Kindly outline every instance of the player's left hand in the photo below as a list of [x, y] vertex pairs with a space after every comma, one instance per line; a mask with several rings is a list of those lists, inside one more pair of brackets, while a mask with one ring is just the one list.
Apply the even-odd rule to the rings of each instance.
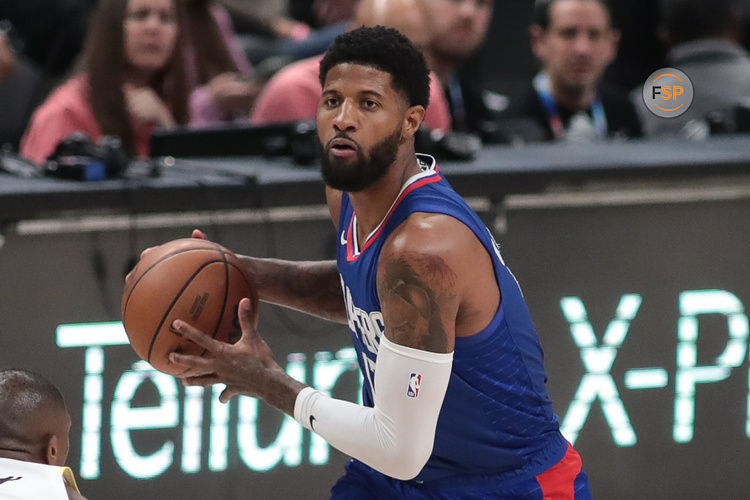
[[202, 357], [174, 352], [169, 354], [170, 362], [189, 368], [188, 376], [182, 377], [183, 384], [207, 387], [219, 383], [225, 384], [226, 388], [220, 396], [220, 401], [226, 403], [235, 395], [244, 395], [265, 399], [264, 391], [271, 379], [285, 373], [275, 360], [272, 352], [264, 340], [257, 333], [257, 311], [252, 311], [250, 299], [244, 298], [238, 306], [238, 315], [242, 332], [241, 337], [234, 345], [218, 341], [181, 320], [175, 320], [172, 327], [180, 334], [206, 350], [206, 354]]

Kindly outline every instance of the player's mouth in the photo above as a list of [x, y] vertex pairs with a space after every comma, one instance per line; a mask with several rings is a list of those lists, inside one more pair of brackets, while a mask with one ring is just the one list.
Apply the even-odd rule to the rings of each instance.
[[329, 142], [328, 146], [328, 150], [335, 156], [342, 157], [346, 157], [356, 155], [358, 148], [356, 142], [349, 139], [343, 138], [335, 138]]

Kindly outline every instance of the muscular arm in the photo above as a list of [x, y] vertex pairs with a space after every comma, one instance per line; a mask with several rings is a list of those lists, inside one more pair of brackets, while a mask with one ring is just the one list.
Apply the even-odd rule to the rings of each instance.
[[[228, 386], [219, 399], [227, 402], [235, 393], [257, 397], [291, 415], [306, 428], [314, 431], [339, 450], [394, 478], [411, 479], [419, 474], [432, 453], [438, 419], [451, 375], [455, 334], [467, 302], [482, 302], [480, 295], [492, 295], [480, 276], [492, 269], [486, 251], [466, 227], [449, 217], [415, 214], [389, 237], [380, 254], [377, 285], [385, 327], [378, 349], [373, 381], [374, 407], [368, 407], [332, 398], [293, 379], [276, 363], [269, 348], [258, 335], [248, 300], [240, 302], [239, 316], [244, 336], [234, 345], [216, 341], [178, 320], [173, 325], [182, 335], [211, 352], [211, 356], [200, 357], [171, 352], [170, 360], [204, 375], [189, 378], [186, 383], [205, 386], [221, 382]], [[303, 263], [247, 259], [248, 270], [257, 275], [264, 300], [282, 303], [305, 303], [304, 297], [317, 281], [313, 278], [333, 274], [333, 264]], [[478, 319], [463, 328], [475, 332], [485, 326], [487, 319], [476, 314], [469, 314]], [[286, 276], [286, 285], [266, 281], [275, 276]], [[490, 314], [491, 307], [481, 306], [480, 310]], [[478, 295], [471, 295], [470, 290], [478, 290]], [[306, 274], [310, 282], [299, 278]]]
[[467, 281], [473, 278], [463, 269], [473, 261], [467, 251], [466, 233], [456, 234], [454, 223], [441, 216], [420, 215], [406, 221], [389, 239], [380, 254], [377, 284], [385, 326], [384, 336], [380, 340], [374, 379], [374, 407], [368, 408], [329, 398], [310, 388], [303, 389], [296, 400], [294, 414], [299, 422], [318, 433], [334, 446], [387, 475], [401, 479], [411, 479], [420, 472], [432, 453], [438, 417], [446, 393], [452, 367], [456, 319]]
[[[268, 259], [240, 256], [246, 271], [256, 282], [260, 299], [266, 302], [283, 306], [335, 322], [346, 324], [347, 319], [340, 279], [335, 261], [296, 262], [274, 259]], [[326, 186], [326, 199], [333, 223], [337, 226], [342, 193]]]
[[386, 323], [385, 336], [397, 344], [432, 352], [452, 352], [454, 341], [454, 322], [450, 318], [455, 318], [457, 301], [455, 287], [457, 280], [456, 274], [441, 256], [422, 250], [397, 251], [392, 250], [381, 257], [378, 273], [378, 289], [381, 307]]
[[268, 259], [240, 256], [247, 274], [253, 278], [257, 286], [260, 299], [266, 302], [283, 306], [335, 322], [347, 323], [345, 308], [340, 280], [335, 261], [297, 262], [274, 259]]

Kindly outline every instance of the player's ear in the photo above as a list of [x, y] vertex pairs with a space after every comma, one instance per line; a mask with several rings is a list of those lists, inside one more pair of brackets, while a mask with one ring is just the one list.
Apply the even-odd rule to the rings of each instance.
[[405, 114], [402, 130], [402, 138], [412, 138], [419, 129], [424, 119], [426, 111], [424, 107], [420, 105], [416, 105], [408, 108]]
[[60, 450], [57, 435], [52, 434], [47, 437], [46, 444], [44, 452], [46, 464], [51, 465], [58, 465], [58, 461], [60, 460]]

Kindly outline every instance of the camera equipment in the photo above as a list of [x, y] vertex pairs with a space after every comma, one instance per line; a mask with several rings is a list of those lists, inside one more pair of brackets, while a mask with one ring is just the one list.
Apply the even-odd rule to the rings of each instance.
[[193, 128], [181, 128], [170, 130], [156, 130], [151, 137], [150, 151], [152, 157], [169, 156], [187, 158], [241, 156], [263, 156], [268, 157], [291, 156], [297, 164], [306, 165], [312, 163], [318, 156], [316, 125], [313, 119], [305, 121], [257, 125], [231, 125], [197, 129]]
[[97, 145], [85, 133], [77, 132], [70, 135], [60, 142], [45, 163], [44, 167], [47, 174], [52, 176], [69, 179], [89, 181], [120, 177], [126, 169], [130, 159], [123, 149], [119, 138], [112, 136], [103, 136]]

